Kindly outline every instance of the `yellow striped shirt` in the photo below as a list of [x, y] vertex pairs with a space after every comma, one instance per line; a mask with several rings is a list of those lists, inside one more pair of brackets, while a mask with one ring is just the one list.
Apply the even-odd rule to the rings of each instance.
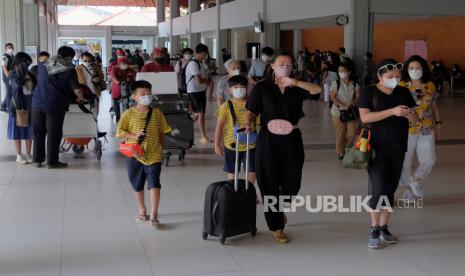
[[[157, 108], [153, 108], [152, 117], [147, 127], [146, 136], [141, 146], [144, 151], [144, 156], [136, 160], [146, 165], [150, 165], [161, 162], [163, 158], [163, 148], [162, 141], [160, 141], [160, 137], [165, 133], [170, 133], [171, 129], [166, 120], [162, 112]], [[123, 113], [119, 122], [116, 137], [120, 138], [124, 138], [127, 133], [134, 134], [143, 130], [146, 122], [147, 113], [138, 111], [134, 106]], [[126, 143], [131, 144], [135, 144], [138, 142], [134, 139], [126, 139]]]
[[[217, 119], [225, 122], [223, 133], [223, 141], [225, 148], [235, 151], [235, 148], [231, 147], [231, 144], [235, 143], [234, 138], [234, 125], [229, 106], [227, 101], [223, 103], [217, 112]], [[246, 125], [247, 121], [247, 115], [246, 102], [238, 102], [233, 99], [232, 101], [237, 118], [237, 125], [240, 127]], [[239, 144], [239, 151], [246, 151], [246, 144]], [[255, 148], [255, 143], [248, 146], [251, 149]], [[254, 124], [253, 129], [257, 128]], [[256, 123], [258, 125], [258, 117]]]

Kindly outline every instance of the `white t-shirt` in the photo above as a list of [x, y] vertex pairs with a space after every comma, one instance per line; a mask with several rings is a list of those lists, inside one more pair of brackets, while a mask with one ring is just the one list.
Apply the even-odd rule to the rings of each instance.
[[208, 74], [204, 66], [200, 62], [200, 67], [198, 63], [194, 61], [190, 61], [187, 66], [186, 68], [186, 72], [187, 92], [190, 93], [201, 92], [207, 90], [207, 84], [199, 83], [195, 76], [199, 75], [203, 78], [208, 78]]
[[[340, 101], [346, 105], [350, 105], [350, 104], [353, 100], [355, 96], [356, 90], [357, 89], [359, 88], [357, 84], [355, 86], [353, 81], [349, 81], [349, 85], [346, 85], [344, 81], [340, 80], [340, 87], [338, 92], [337, 89], [337, 81], [333, 81], [330, 88], [330, 91], [337, 91], [337, 95], [336, 98]], [[344, 110], [347, 108], [340, 108], [335, 104], [334, 103], [331, 109], [331, 115], [334, 116], [340, 116], [340, 110]]]

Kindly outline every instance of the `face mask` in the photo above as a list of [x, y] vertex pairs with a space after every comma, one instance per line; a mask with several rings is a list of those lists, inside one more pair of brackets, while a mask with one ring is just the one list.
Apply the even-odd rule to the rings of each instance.
[[125, 57], [126, 56], [121, 55], [117, 55], [117, 59]]
[[139, 97], [139, 101], [138, 102], [142, 105], [147, 106], [151, 104], [153, 100], [153, 96], [151, 95], [145, 95], [147, 96], [143, 96]]
[[241, 99], [245, 97], [246, 95], [246, 89], [244, 88], [238, 87], [240, 88], [233, 88], [231, 89], [233, 97], [239, 99]]
[[190, 60], [192, 59], [192, 55], [188, 54], [184, 54], [184, 56], [183, 56], [185, 60], [191, 61]]
[[286, 77], [290, 76], [290, 75], [292, 71], [293, 70], [286, 67], [277, 67], [274, 71], [275, 75], [278, 77]]
[[155, 57], [155, 61], [160, 64], [162, 64], [164, 62], [164, 58], [160, 57]]
[[393, 78], [391, 79], [383, 78], [383, 84], [385, 88], [388, 88], [393, 89], [397, 86], [400, 81], [400, 78]]
[[240, 75], [240, 70], [238, 69], [233, 70], [231, 72], [231, 76], [235, 76]]
[[421, 69], [413, 69], [408, 71], [409, 75], [412, 80], [417, 80], [421, 79], [423, 72]]
[[83, 64], [85, 67], [89, 67], [93, 64], [90, 62], [83, 62]]
[[269, 59], [268, 55], [262, 55], [261, 58], [263, 62], [268, 62], [269, 60]]
[[344, 73], [340, 72], [342, 73], [338, 73], [340, 79], [344, 79], [348, 77], [350, 75], [348, 73]]
[[120, 69], [124, 70], [128, 69], [128, 65], [126, 64], [122, 64], [118, 67], [120, 67]]
[[11, 55], [15, 54], [14, 53], [14, 49], [9, 48], [9, 49], [6, 50], [7, 53]]

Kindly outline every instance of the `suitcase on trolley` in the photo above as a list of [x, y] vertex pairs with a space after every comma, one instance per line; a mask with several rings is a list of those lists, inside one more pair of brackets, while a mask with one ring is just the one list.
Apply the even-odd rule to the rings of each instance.
[[[238, 151], [236, 146], [235, 180], [231, 181], [222, 181], [211, 184], [207, 189], [205, 194], [204, 217], [204, 226], [202, 234], [203, 240], [207, 239], [208, 235], [218, 237], [221, 244], [225, 243], [226, 238], [240, 234], [251, 233], [254, 237], [257, 231], [256, 224], [256, 191], [254, 185], [243, 179], [238, 179], [238, 169], [240, 165], [238, 162]], [[246, 164], [246, 178], [247, 180], [248, 166]], [[248, 165], [248, 154], [246, 154], [246, 159]]]

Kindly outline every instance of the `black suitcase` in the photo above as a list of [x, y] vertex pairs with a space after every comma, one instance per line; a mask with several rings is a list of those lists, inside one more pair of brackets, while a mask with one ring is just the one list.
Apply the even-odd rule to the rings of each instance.
[[[231, 181], [222, 181], [211, 184], [207, 189], [205, 194], [204, 217], [204, 226], [202, 234], [203, 240], [207, 239], [208, 235], [218, 237], [221, 244], [225, 243], [226, 238], [240, 234], [251, 233], [254, 237], [257, 231], [256, 224], [256, 191], [254, 185], [242, 179], [238, 179], [238, 152], [236, 151], [235, 180]], [[246, 175], [247, 177], [248, 168], [246, 168]]]

